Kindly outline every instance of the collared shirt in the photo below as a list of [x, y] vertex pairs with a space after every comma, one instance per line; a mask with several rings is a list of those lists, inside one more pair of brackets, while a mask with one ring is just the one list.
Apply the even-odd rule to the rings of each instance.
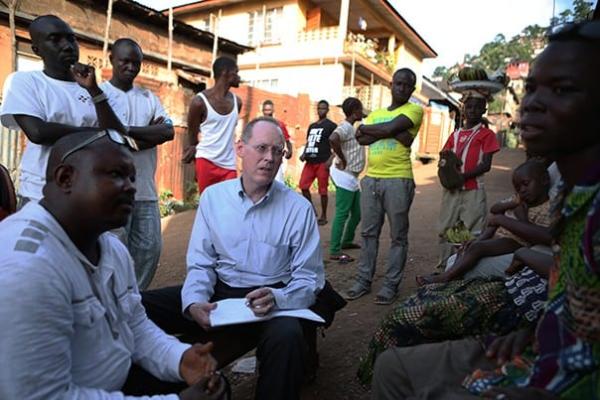
[[[100, 259], [98, 265], [91, 264], [72, 242], [60, 225], [49, 212], [37, 203], [30, 202], [20, 211], [0, 223], [0, 319], [3, 323], [0, 344], [0, 399], [69, 399], [74, 398], [97, 399], [123, 399], [124, 395], [118, 392], [126, 380], [132, 362], [136, 363], [160, 379], [180, 382], [179, 366], [182, 355], [189, 346], [166, 334], [147, 318], [137, 288], [132, 262], [126, 249], [112, 233], [105, 233], [99, 237]], [[151, 399], [179, 399], [176, 394], [165, 396], [156, 396]]]
[[187, 256], [187, 275], [182, 291], [182, 310], [197, 302], [208, 302], [214, 292], [214, 286], [218, 279], [233, 287], [244, 288], [270, 285], [282, 282], [287, 285], [280, 289], [273, 289], [276, 305], [280, 309], [307, 308], [313, 304], [317, 294], [324, 285], [324, 272], [319, 233], [313, 209], [305, 199], [276, 180], [265, 196], [255, 203], [244, 193], [240, 178], [209, 186], [202, 195], [191, 235]]

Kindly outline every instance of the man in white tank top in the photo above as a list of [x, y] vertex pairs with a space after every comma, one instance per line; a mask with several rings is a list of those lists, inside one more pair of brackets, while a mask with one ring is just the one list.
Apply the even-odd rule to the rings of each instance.
[[196, 177], [200, 194], [210, 185], [236, 177], [236, 159], [234, 149], [235, 129], [242, 104], [241, 99], [230, 91], [230, 87], [238, 87], [240, 82], [239, 69], [235, 60], [225, 57], [220, 57], [213, 64], [215, 83], [213, 87], [198, 94], [192, 101], [189, 107], [188, 118], [188, 130], [189, 146], [184, 150], [183, 162], [190, 163], [195, 160]]

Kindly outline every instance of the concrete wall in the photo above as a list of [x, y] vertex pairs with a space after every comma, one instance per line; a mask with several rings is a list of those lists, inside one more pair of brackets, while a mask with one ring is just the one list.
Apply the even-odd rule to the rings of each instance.
[[318, 65], [296, 66], [273, 68], [267, 68], [242, 70], [240, 74], [243, 80], [249, 82], [270, 79], [278, 79], [278, 87], [269, 90], [276, 92], [294, 95], [301, 93], [309, 93], [312, 100], [317, 101], [323, 98], [333, 104], [340, 104], [343, 100], [343, 95], [342, 91], [344, 84], [344, 67], [340, 64], [331, 64], [327, 65]]

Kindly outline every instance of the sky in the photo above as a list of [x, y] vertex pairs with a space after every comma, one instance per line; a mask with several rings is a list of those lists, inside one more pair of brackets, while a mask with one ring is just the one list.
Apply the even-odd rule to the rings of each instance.
[[[437, 65], [450, 66], [462, 60], [466, 53], [476, 54], [485, 43], [493, 40], [498, 33], [503, 33], [508, 40], [528, 25], [538, 24], [546, 27], [553, 14], [553, 2], [555, 2], [555, 15], [571, 6], [572, 0], [389, 0], [409, 23], [438, 54], [438, 58], [426, 60], [423, 73], [430, 76]], [[192, 2], [188, 0], [136, 0], [139, 2], [155, 9], [162, 9]]]

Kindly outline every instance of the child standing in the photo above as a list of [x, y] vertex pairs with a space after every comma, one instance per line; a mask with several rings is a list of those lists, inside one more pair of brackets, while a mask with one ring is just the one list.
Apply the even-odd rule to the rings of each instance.
[[485, 97], [478, 92], [467, 94], [464, 102], [464, 112], [465, 124], [451, 135], [441, 151], [453, 151], [462, 162], [460, 172], [465, 184], [457, 190], [443, 190], [442, 201], [438, 225], [438, 231], [440, 235], [440, 265], [445, 265], [447, 258], [452, 254], [452, 247], [443, 236], [447, 229], [455, 225], [460, 219], [473, 234], [478, 234], [482, 231], [487, 211], [486, 195], [483, 185], [482, 176], [491, 169], [493, 154], [500, 150], [495, 133], [483, 125], [483, 115], [486, 111], [487, 102]]

